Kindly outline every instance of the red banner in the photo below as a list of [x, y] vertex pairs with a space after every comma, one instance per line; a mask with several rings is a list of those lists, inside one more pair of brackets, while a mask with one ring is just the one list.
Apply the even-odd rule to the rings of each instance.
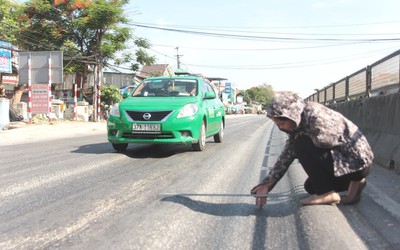
[[32, 113], [35, 114], [47, 114], [49, 111], [49, 106], [48, 89], [48, 85], [44, 84], [32, 84]]
[[18, 77], [16, 76], [2, 76], [2, 83], [5, 84], [16, 84], [18, 80]]

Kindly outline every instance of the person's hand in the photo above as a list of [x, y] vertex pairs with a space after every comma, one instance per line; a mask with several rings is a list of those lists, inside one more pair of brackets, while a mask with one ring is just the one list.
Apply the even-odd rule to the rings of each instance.
[[[260, 184], [251, 189], [251, 194], [261, 195], [265, 195], [268, 194], [269, 190], [269, 186], [266, 184]], [[262, 197], [256, 196], [256, 205], [260, 208], [262, 208], [266, 203], [267, 199], [266, 195], [265, 197]]]

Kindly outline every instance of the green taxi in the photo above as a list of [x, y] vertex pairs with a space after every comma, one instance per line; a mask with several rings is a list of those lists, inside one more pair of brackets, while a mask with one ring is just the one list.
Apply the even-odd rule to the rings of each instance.
[[124, 100], [113, 106], [107, 121], [107, 133], [108, 140], [116, 151], [122, 151], [126, 150], [129, 144], [141, 144], [145, 143], [154, 144], [170, 144], [174, 143], [183, 144], [191, 144], [193, 149], [197, 151], [201, 151], [205, 148], [206, 142], [206, 138], [213, 136], [215, 142], [220, 143], [223, 141], [225, 122], [225, 111], [224, 106], [210, 82], [206, 78], [196, 75], [180, 75], [169, 77], [152, 77], [146, 79], [138, 85], [133, 92], [124, 94]]

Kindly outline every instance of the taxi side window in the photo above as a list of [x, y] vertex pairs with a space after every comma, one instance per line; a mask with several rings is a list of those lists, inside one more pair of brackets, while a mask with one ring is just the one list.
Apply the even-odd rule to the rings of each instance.
[[208, 83], [206, 83], [207, 88], [207, 92], [211, 92], [215, 93], [214, 88]]
[[203, 82], [205, 81], [201, 82], [202, 93], [203, 99], [205, 94], [207, 92], [211, 92], [215, 93], [214, 88], [207, 82]]

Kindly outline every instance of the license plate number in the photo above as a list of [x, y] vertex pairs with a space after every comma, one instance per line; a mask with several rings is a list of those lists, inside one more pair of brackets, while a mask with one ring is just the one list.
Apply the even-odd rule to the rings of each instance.
[[161, 131], [161, 127], [160, 124], [133, 124], [132, 126], [132, 130], [135, 131]]

